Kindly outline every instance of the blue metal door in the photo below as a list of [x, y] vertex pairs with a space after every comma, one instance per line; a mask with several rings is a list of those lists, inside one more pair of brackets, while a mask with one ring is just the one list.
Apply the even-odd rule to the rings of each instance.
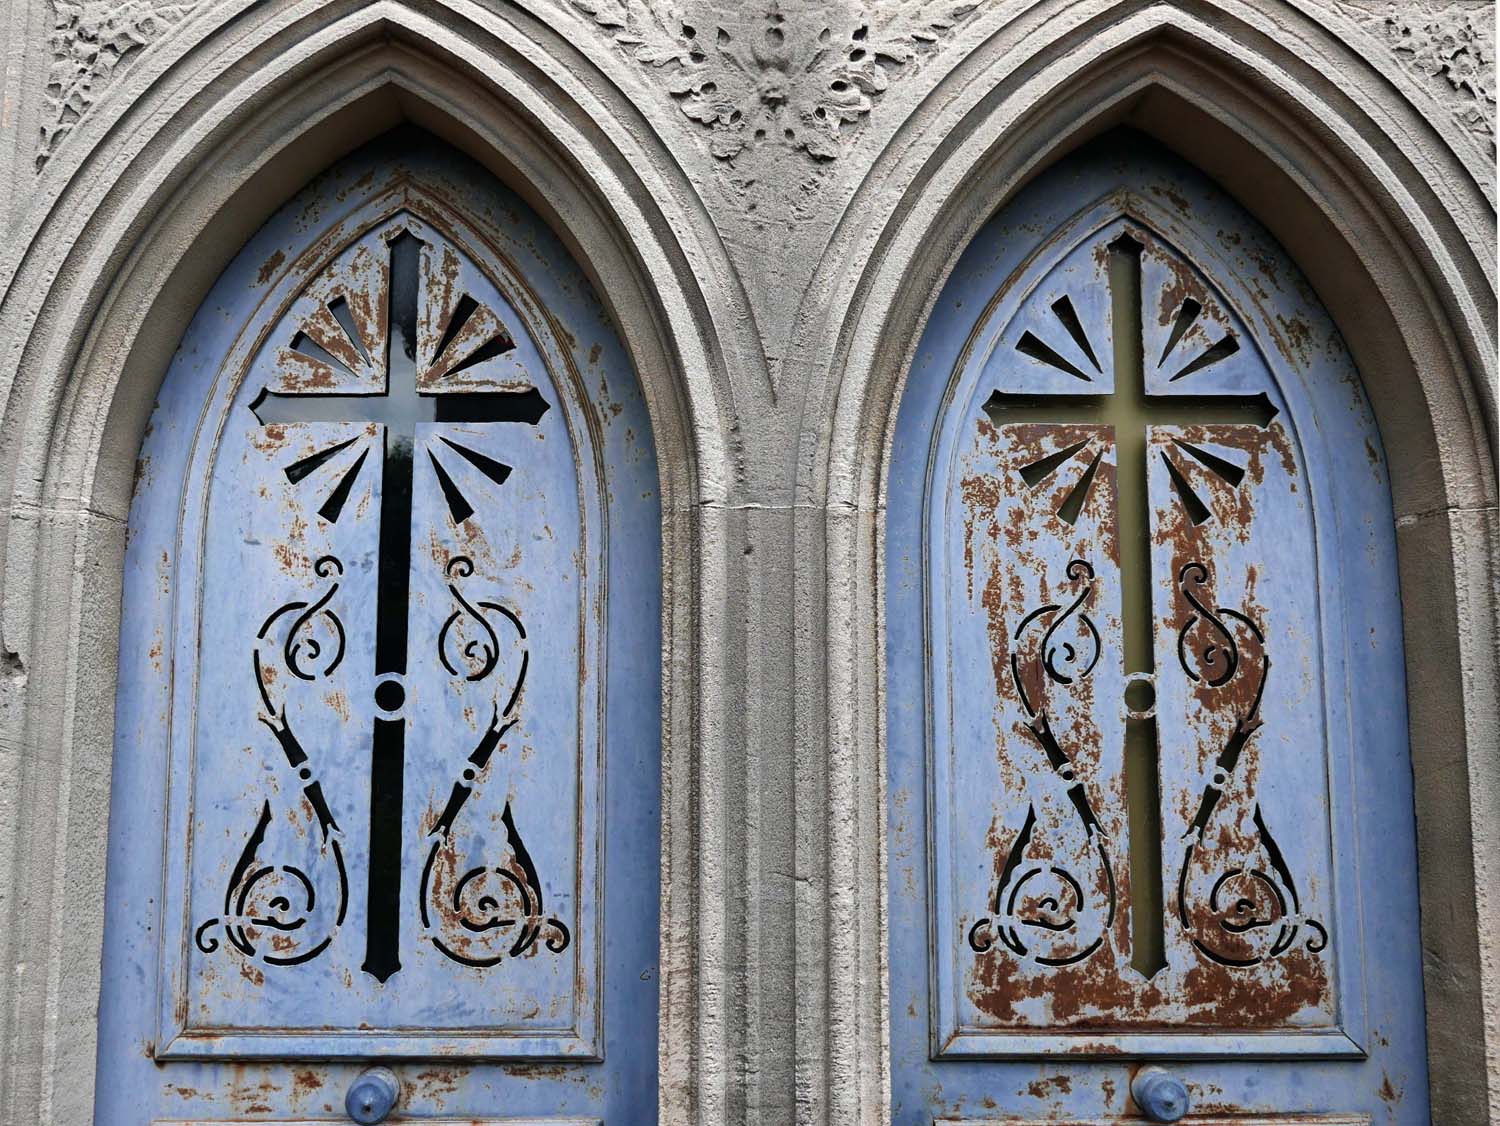
[[659, 514], [650, 427], [630, 365], [590, 284], [555, 237], [519, 199], [457, 155], [401, 133], [338, 165], [274, 217], [230, 266], [194, 318], [165, 381], [141, 459], [128, 560], [110, 841], [99, 1123], [372, 1120], [393, 1099], [395, 1117], [554, 1123], [654, 1121], [659, 810]]
[[1390, 499], [1378, 434], [1343, 341], [1284, 252], [1220, 191], [1140, 137], [1126, 132], [1065, 159], [1021, 193], [978, 234], [940, 297], [919, 349], [900, 414], [889, 483], [891, 969], [895, 1121], [1107, 1121], [1141, 1115], [1252, 1115], [1255, 1121], [1423, 1122], [1427, 1113], [1412, 802]]

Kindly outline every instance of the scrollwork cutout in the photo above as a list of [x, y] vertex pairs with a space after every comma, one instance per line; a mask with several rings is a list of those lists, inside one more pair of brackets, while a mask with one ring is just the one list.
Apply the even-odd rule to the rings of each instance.
[[[506, 801], [501, 817], [507, 838], [499, 862], [474, 862], [460, 843], [459, 821], [489, 773], [494, 755], [506, 733], [515, 725], [529, 665], [525, 628], [516, 614], [498, 602], [471, 600], [460, 591], [458, 581], [473, 575], [473, 563], [461, 555], [448, 562], [449, 589], [457, 605], [438, 632], [439, 660], [452, 677], [473, 683], [489, 682], [494, 701], [491, 719], [477, 746], [466, 756], [459, 780], [455, 780], [444, 808], [428, 833], [431, 841], [420, 884], [420, 919], [436, 949], [455, 962], [482, 969], [533, 951], [540, 939], [547, 950], [559, 954], [572, 943], [566, 923], [546, 912], [542, 882], [516, 823], [511, 801]], [[502, 662], [502, 632], [510, 642], [511, 660]], [[503, 666], [511, 676], [499, 675]]]
[[321, 681], [336, 672], [344, 655], [345, 629], [331, 606], [344, 568], [337, 558], [324, 555], [314, 563], [314, 574], [331, 582], [313, 602], [292, 601], [271, 612], [258, 633], [251, 661], [263, 709], [258, 719], [274, 736], [288, 767], [295, 774], [301, 799], [276, 817], [278, 798], [267, 797], [225, 888], [222, 914], [200, 923], [193, 936], [198, 951], [210, 955], [221, 947], [216, 932], [221, 929], [233, 950], [269, 966], [290, 966], [310, 961], [327, 949], [344, 920], [348, 899], [348, 882], [339, 829], [310, 758], [294, 731], [286, 709], [287, 674], [299, 681]]
[[1265, 821], [1262, 806], [1246, 793], [1227, 799], [1234, 786], [1249, 787], [1240, 765], [1252, 751], [1251, 739], [1262, 724], [1260, 713], [1270, 662], [1261, 628], [1248, 616], [1226, 607], [1213, 608], [1201, 595], [1211, 578], [1208, 566], [1194, 560], [1179, 568], [1178, 590], [1191, 609], [1178, 632], [1178, 656], [1185, 674], [1211, 702], [1232, 715], [1233, 724], [1201, 792], [1196, 815], [1183, 837], [1183, 852], [1177, 884], [1177, 918], [1197, 951], [1216, 964], [1233, 967], [1251, 967], [1281, 956], [1300, 942], [1309, 953], [1325, 949], [1329, 937], [1322, 922], [1303, 913], [1293, 873]]
[[1029, 801], [1025, 823], [1012, 842], [991, 903], [991, 916], [979, 919], [968, 931], [968, 944], [975, 953], [987, 953], [997, 940], [1014, 955], [1051, 968], [1086, 961], [1102, 944], [1115, 918], [1117, 896], [1108, 844], [1084, 782], [1054, 728], [1047, 703], [1050, 687], [1070, 689], [1089, 676], [1101, 657], [1100, 632], [1085, 608], [1093, 595], [1095, 572], [1087, 560], [1073, 559], [1065, 573], [1078, 592], [1067, 606], [1051, 603], [1029, 613], [1012, 634], [1011, 676], [1027, 719], [1023, 728], [1047, 760], [1050, 773], [1034, 777], [1042, 796]]
[[[481, 602], [476, 606], [468, 603], [455, 582], [449, 582], [449, 590], [458, 606], [445, 621], [439, 632], [438, 649], [441, 664], [453, 677], [461, 676], [472, 682], [483, 680], [494, 672], [500, 656], [500, 642], [496, 631], [483, 611], [488, 610], [499, 614], [513, 626], [523, 641], [525, 636], [518, 619], [505, 606], [492, 602]], [[468, 578], [473, 574], [473, 563], [467, 556], [456, 556], [448, 562], [447, 573], [450, 579]], [[524, 681], [524, 670], [518, 680]]]

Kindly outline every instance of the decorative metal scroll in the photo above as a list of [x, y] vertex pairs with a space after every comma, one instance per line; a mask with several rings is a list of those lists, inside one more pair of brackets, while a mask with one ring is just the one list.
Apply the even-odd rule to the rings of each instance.
[[[1202, 596], [1210, 581], [1210, 569], [1200, 561], [1184, 563], [1176, 578], [1180, 593], [1193, 609], [1178, 633], [1177, 654], [1182, 672], [1210, 701], [1229, 711], [1233, 726], [1204, 784], [1195, 816], [1182, 839], [1182, 857], [1177, 882], [1177, 918], [1198, 952], [1224, 966], [1250, 967], [1285, 953], [1297, 941], [1300, 929], [1306, 928], [1305, 949], [1315, 954], [1327, 946], [1327, 931], [1317, 919], [1303, 917], [1295, 881], [1252, 793], [1230, 809], [1223, 801], [1229, 782], [1252, 752], [1251, 740], [1262, 724], [1260, 709], [1271, 664], [1260, 627], [1246, 615], [1225, 607], [1211, 609]], [[1210, 834], [1218, 836], [1218, 847], [1210, 852], [1203, 847]], [[1248, 808], [1253, 832], [1242, 823]]]
[[[211, 954], [220, 947], [214, 932], [221, 928], [232, 948], [269, 966], [299, 965], [326, 951], [344, 920], [348, 902], [348, 882], [339, 827], [329, 807], [313, 760], [294, 732], [285, 707], [288, 687], [297, 682], [317, 682], [335, 673], [346, 653], [345, 626], [330, 605], [338, 591], [343, 564], [332, 555], [317, 559], [314, 574], [328, 581], [326, 589], [312, 602], [292, 601], [271, 612], [258, 634], [251, 659], [262, 706], [260, 722], [272, 733], [301, 795], [288, 809], [280, 796], [266, 798], [225, 888], [223, 914], [201, 923], [194, 935], [200, 951]], [[303, 823], [316, 822], [316, 846], [309, 851], [304, 833], [296, 843], [283, 841], [287, 823]]]
[[473, 574], [473, 560], [459, 555], [448, 562], [449, 589], [456, 606], [439, 631], [437, 646], [440, 662], [452, 677], [472, 683], [491, 683], [495, 693], [492, 717], [477, 745], [467, 756], [445, 806], [428, 833], [431, 841], [421, 878], [420, 918], [432, 944], [451, 960], [480, 968], [531, 952], [545, 930], [545, 948], [557, 954], [566, 949], [572, 937], [565, 923], [545, 913], [542, 884], [515, 822], [511, 802], [506, 801], [502, 817], [507, 842], [496, 863], [466, 863], [457, 825], [465, 808], [488, 775], [493, 753], [515, 721], [514, 713], [524, 690], [529, 660], [525, 630], [517, 614], [495, 601], [468, 601], [457, 583]]
[[1069, 605], [1048, 604], [1029, 613], [1014, 631], [1015, 645], [1010, 658], [1011, 677], [1029, 720], [1024, 729], [1046, 760], [1052, 774], [1035, 778], [1036, 785], [1061, 790], [1067, 800], [1047, 802], [1039, 821], [1036, 799], [1029, 800], [1025, 822], [1013, 841], [992, 902], [992, 916], [979, 919], [967, 934], [970, 947], [980, 954], [990, 949], [995, 937], [1018, 957], [1029, 957], [1044, 966], [1062, 966], [1084, 961], [1099, 948], [1115, 919], [1116, 893], [1108, 844], [1084, 780], [1078, 774], [1062, 737], [1055, 731], [1046, 702], [1049, 684], [1064, 689], [1088, 678], [1101, 656], [1100, 632], [1084, 607], [1093, 593], [1094, 569], [1085, 559], [1074, 559], [1067, 565], [1066, 576], [1080, 590]]

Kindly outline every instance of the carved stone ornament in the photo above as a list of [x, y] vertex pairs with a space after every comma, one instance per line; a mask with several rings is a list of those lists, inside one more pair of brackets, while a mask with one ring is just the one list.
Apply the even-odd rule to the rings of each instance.
[[1388, 43], [1399, 63], [1423, 83], [1467, 132], [1493, 153], [1496, 146], [1496, 67], [1495, 62], [1496, 8], [1487, 0], [1338, 0], [1340, 7]]
[[701, 21], [670, 0], [572, 0], [576, 7], [594, 19], [632, 59], [662, 75], [681, 112], [707, 130], [710, 150], [720, 160], [731, 161], [750, 145], [782, 144], [820, 161], [833, 161], [845, 151], [893, 80], [914, 72], [980, 5], [960, 0], [870, 0], [783, 8], [781, 4], [705, 7]]
[[196, 0], [180, 3], [161, 3], [156, 0], [86, 0], [82, 3], [52, 0], [53, 19], [49, 35], [52, 60], [45, 92], [45, 104], [35, 163], [38, 172], [56, 151], [59, 144], [117, 75], [123, 72], [144, 48], [158, 39], [195, 9]]

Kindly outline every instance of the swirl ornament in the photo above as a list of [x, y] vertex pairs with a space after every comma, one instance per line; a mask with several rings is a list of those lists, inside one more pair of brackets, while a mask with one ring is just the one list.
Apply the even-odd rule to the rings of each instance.
[[1013, 955], [1052, 968], [1086, 961], [1102, 944], [1115, 918], [1117, 896], [1108, 844], [1084, 782], [1052, 726], [1047, 707], [1048, 685], [1070, 688], [1088, 677], [1101, 656], [1100, 635], [1085, 607], [1093, 595], [1095, 572], [1087, 560], [1073, 559], [1065, 573], [1078, 592], [1066, 607], [1052, 603], [1029, 613], [1013, 633], [1010, 665], [1013, 680], [1027, 719], [1023, 727], [1046, 758], [1051, 770], [1036, 781], [1042, 794], [1029, 803], [1025, 822], [1012, 843], [991, 904], [991, 915], [975, 922], [966, 936], [975, 953], [989, 952], [997, 938]]
[[[293, 730], [284, 699], [285, 672], [300, 681], [323, 680], [337, 670], [344, 654], [345, 631], [338, 615], [328, 608], [338, 589], [343, 566], [334, 556], [323, 556], [313, 565], [316, 576], [331, 580], [321, 596], [311, 602], [290, 602], [273, 611], [259, 630], [251, 659], [263, 710], [258, 720], [274, 735], [288, 768], [295, 774], [301, 797], [278, 818], [271, 796], [262, 801], [260, 813], [232, 872], [224, 894], [222, 914], [200, 924], [193, 935], [197, 949], [208, 955], [219, 949], [218, 930], [239, 954], [271, 966], [297, 965], [311, 960], [327, 949], [344, 920], [348, 901], [348, 882], [339, 830], [309, 755]], [[335, 888], [333, 895], [317, 893], [319, 886]], [[273, 826], [279, 836], [271, 841]]]
[[[493, 716], [477, 746], [466, 756], [460, 777], [453, 783], [447, 803], [428, 834], [431, 841], [420, 884], [420, 918], [432, 944], [448, 958], [463, 965], [484, 968], [530, 952], [541, 940], [549, 952], [560, 953], [569, 947], [572, 937], [566, 923], [546, 913], [542, 881], [517, 826], [510, 800], [501, 814], [506, 840], [500, 861], [475, 863], [465, 857], [457, 827], [489, 773], [495, 751], [515, 723], [529, 664], [525, 629], [516, 614], [497, 602], [467, 600], [456, 581], [473, 575], [472, 560], [458, 555], [448, 563], [449, 588], [457, 606], [441, 627], [437, 641], [440, 661], [452, 677], [473, 683], [493, 679]], [[514, 672], [510, 677], [496, 675], [502, 666], [501, 653], [508, 648], [514, 656], [503, 664]]]
[[[303, 681], [311, 681], [331, 675], [343, 660], [346, 637], [340, 618], [326, 609], [340, 585], [332, 581], [323, 595], [311, 604], [293, 602], [275, 611], [258, 632], [258, 639], [264, 639], [283, 614], [299, 611], [285, 637], [282, 646], [285, 667]], [[342, 563], [334, 556], [322, 556], [314, 563], [314, 573], [321, 578], [342, 575]]]
[[[519, 621], [510, 610], [495, 602], [480, 602], [477, 607], [466, 600], [455, 582], [449, 582], [449, 590], [458, 606], [445, 621], [439, 632], [438, 647], [440, 661], [449, 674], [473, 682], [482, 680], [494, 673], [500, 654], [500, 642], [496, 631], [483, 611], [493, 611], [509, 621], [524, 641], [525, 635]], [[467, 556], [455, 556], [447, 565], [446, 573], [452, 579], [472, 577], [473, 562]], [[519, 679], [524, 680], [524, 670]]]
[[1180, 569], [1178, 577], [1179, 590], [1194, 610], [1179, 632], [1177, 649], [1181, 666], [1190, 680], [1205, 683], [1212, 688], [1222, 687], [1235, 677], [1240, 661], [1240, 650], [1233, 632], [1226, 626], [1224, 618], [1236, 620], [1259, 635], [1257, 627], [1235, 611], [1222, 608], [1218, 616], [1199, 598], [1197, 593], [1209, 580], [1209, 571], [1202, 562], [1189, 562]]
[[1266, 823], [1262, 810], [1236, 772], [1251, 752], [1251, 738], [1261, 726], [1260, 709], [1270, 665], [1261, 628], [1246, 615], [1223, 607], [1212, 609], [1200, 595], [1212, 576], [1202, 562], [1189, 562], [1178, 571], [1179, 591], [1191, 609], [1178, 634], [1178, 654], [1185, 675], [1233, 718], [1232, 727], [1203, 787], [1196, 815], [1183, 837], [1183, 854], [1177, 884], [1177, 918], [1197, 951], [1211, 961], [1229, 967], [1252, 967], [1280, 956], [1300, 943], [1310, 954], [1325, 949], [1329, 937], [1321, 921], [1304, 915], [1291, 869]]

